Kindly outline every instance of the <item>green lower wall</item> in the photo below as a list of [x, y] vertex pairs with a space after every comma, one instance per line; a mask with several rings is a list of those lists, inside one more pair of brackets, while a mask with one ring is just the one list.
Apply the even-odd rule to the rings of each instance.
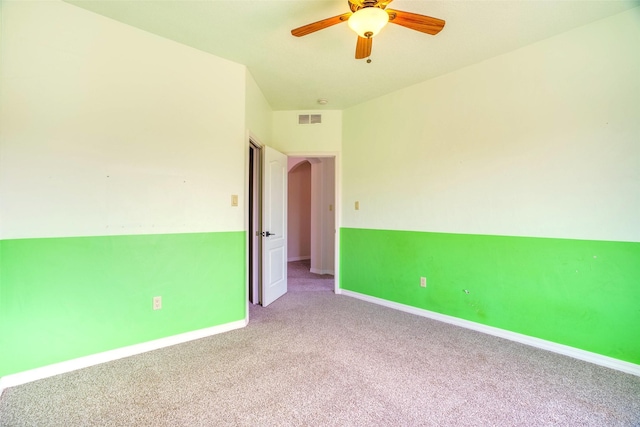
[[[454, 234], [343, 228], [340, 235], [340, 284], [341, 288], [566, 345], [640, 365], [640, 243]], [[420, 276], [427, 276], [427, 288], [420, 288]]]
[[[244, 319], [246, 306], [245, 263], [245, 232], [222, 232], [187, 234], [0, 240], [0, 376], [11, 374], [79, 357]], [[163, 309], [152, 311], [153, 296], [162, 296]]]

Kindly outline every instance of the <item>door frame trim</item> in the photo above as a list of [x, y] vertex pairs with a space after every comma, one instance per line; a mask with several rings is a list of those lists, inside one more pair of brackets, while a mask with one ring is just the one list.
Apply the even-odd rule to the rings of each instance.
[[[260, 159], [258, 159], [258, 169], [261, 171], [262, 151], [266, 145], [255, 135], [251, 131], [247, 130], [245, 140], [245, 170], [244, 175], [245, 179], [244, 190], [244, 229], [246, 233], [245, 240], [245, 275], [246, 279], [245, 288], [245, 322], [249, 323], [249, 311], [250, 303], [249, 298], [250, 292], [250, 288], [253, 284], [250, 272], [250, 262], [252, 258], [250, 252], [251, 248], [250, 241], [253, 237], [251, 234], [252, 228], [250, 222], [251, 218], [250, 211], [250, 193], [249, 188], [251, 184], [250, 179], [250, 151], [254, 146], [260, 153]], [[259, 172], [257, 189], [260, 193], [260, 206], [262, 197], [261, 172]], [[262, 211], [262, 205], [257, 208], [260, 216]], [[261, 277], [262, 273], [260, 265], [258, 276]], [[259, 246], [258, 251], [261, 257], [262, 248]], [[261, 227], [262, 220], [260, 217], [259, 222]], [[257, 292], [261, 292], [260, 288]]]
[[[290, 157], [307, 157], [334, 158], [335, 163], [334, 168], [334, 192], [335, 196], [334, 205], [334, 220], [335, 228], [334, 251], [334, 294], [342, 294], [342, 290], [340, 286], [340, 251], [341, 203], [342, 174], [341, 151], [282, 151], [282, 153]], [[247, 130], [245, 140], [245, 195], [244, 199], [245, 205], [244, 213], [245, 219], [246, 241], [245, 248], [246, 260], [245, 265], [246, 287], [245, 302], [246, 306], [245, 315], [245, 320], [248, 325], [249, 319], [249, 286], [251, 286], [251, 279], [249, 272], [249, 228], [249, 150], [252, 144], [262, 149], [265, 145], [258, 137], [249, 130]]]

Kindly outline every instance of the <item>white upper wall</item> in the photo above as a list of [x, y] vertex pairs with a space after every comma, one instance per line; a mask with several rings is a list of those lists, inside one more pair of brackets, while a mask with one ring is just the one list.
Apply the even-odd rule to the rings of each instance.
[[[324, 110], [320, 111], [274, 111], [273, 116], [273, 148], [285, 153], [333, 153], [341, 151], [342, 141], [342, 111], [336, 110]], [[298, 124], [298, 118], [299, 114], [322, 114], [322, 124]]]
[[[0, 75], [0, 150], [1, 238], [10, 238], [244, 230], [245, 97], [245, 67], [159, 37], [59, 1], [6, 2], [2, 3]], [[231, 194], [240, 195], [241, 207], [231, 207]], [[259, 123], [260, 133], [269, 126]]]
[[[640, 241], [640, 31], [640, 7], [357, 106], [344, 111], [342, 226], [363, 228], [632, 241]], [[360, 211], [354, 211], [354, 201], [360, 201]]]
[[[272, 111], [245, 67], [153, 35], [59, 1], [1, 2], [1, 6], [0, 72], [0, 238], [243, 230], [244, 222], [246, 130], [283, 153], [343, 153], [343, 226], [354, 227], [640, 241], [640, 119], [640, 72], [638, 8], [344, 111]], [[297, 116], [304, 113], [322, 113], [322, 125], [298, 125]], [[241, 206], [230, 207], [230, 195], [238, 193]], [[357, 199], [362, 209], [352, 210]]]
[[252, 137], [257, 138], [261, 144], [271, 145], [272, 137], [272, 129], [273, 117], [271, 107], [253, 77], [247, 69], [246, 74], [246, 126]]

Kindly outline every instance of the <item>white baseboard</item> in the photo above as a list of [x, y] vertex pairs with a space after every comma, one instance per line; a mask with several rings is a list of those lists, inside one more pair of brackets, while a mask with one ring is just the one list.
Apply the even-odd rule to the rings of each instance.
[[450, 316], [390, 301], [347, 290], [341, 289], [339, 294], [352, 297], [383, 306], [454, 325], [510, 340], [560, 354], [637, 376], [640, 376], [640, 365], [635, 364], [606, 356], [545, 340], [505, 330]]
[[300, 261], [305, 260], [310, 260], [311, 257], [309, 256], [297, 256], [295, 257], [290, 257], [288, 258], [288, 262]]
[[0, 378], [0, 395], [7, 388], [88, 367], [162, 348], [171, 346], [241, 328], [247, 326], [247, 319], [246, 319], [172, 336], [91, 355], [5, 376]]
[[332, 269], [322, 270], [320, 269], [310, 268], [310, 272], [314, 274], [325, 275], [325, 274], [334, 275], [334, 270]]

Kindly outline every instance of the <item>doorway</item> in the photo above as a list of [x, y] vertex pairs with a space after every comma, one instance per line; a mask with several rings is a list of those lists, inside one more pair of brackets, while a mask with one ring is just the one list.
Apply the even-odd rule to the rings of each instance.
[[[283, 156], [288, 168], [286, 172], [298, 163], [305, 161], [310, 165], [311, 184], [310, 193], [310, 225], [309, 248], [306, 254], [309, 258], [309, 269], [311, 273], [323, 275], [332, 274], [335, 278], [333, 291], [339, 293], [337, 282], [337, 245], [336, 222], [337, 178], [336, 155], [321, 154], [313, 156]], [[265, 199], [264, 165], [273, 149], [256, 142], [253, 138], [249, 138], [247, 164], [247, 276], [248, 280], [247, 303], [264, 305], [268, 305], [272, 299], [264, 295], [265, 277], [270, 263], [264, 257], [269, 248], [265, 244], [265, 232], [268, 241], [269, 235], [276, 236], [280, 233], [273, 234], [263, 231], [264, 227], [270, 228], [263, 216], [263, 207], [268, 207], [269, 203]], [[284, 227], [287, 231], [288, 216], [285, 212], [284, 217], [285, 223]], [[287, 264], [287, 250], [285, 245], [283, 261]], [[287, 180], [285, 176], [285, 188]], [[284, 235], [288, 234], [285, 230]]]
[[311, 192], [312, 188], [311, 181], [311, 163], [307, 160], [296, 162], [294, 158], [290, 158], [288, 172], [288, 237], [287, 244], [288, 262], [305, 261], [311, 261]]
[[335, 206], [336, 196], [336, 177], [335, 156], [322, 157], [316, 156], [290, 156], [288, 160], [289, 176], [289, 205], [288, 238], [289, 250], [288, 261], [310, 260], [310, 273], [323, 275], [335, 275], [336, 233]]
[[262, 223], [262, 148], [256, 143], [250, 139], [249, 143], [248, 188], [248, 274], [249, 281], [248, 294], [248, 301], [253, 304], [260, 304], [261, 300], [262, 278], [262, 240], [261, 235]]
[[268, 146], [261, 145], [250, 137], [248, 146], [247, 167], [247, 274], [248, 281], [247, 302], [267, 306], [287, 292], [287, 164], [287, 156]]

